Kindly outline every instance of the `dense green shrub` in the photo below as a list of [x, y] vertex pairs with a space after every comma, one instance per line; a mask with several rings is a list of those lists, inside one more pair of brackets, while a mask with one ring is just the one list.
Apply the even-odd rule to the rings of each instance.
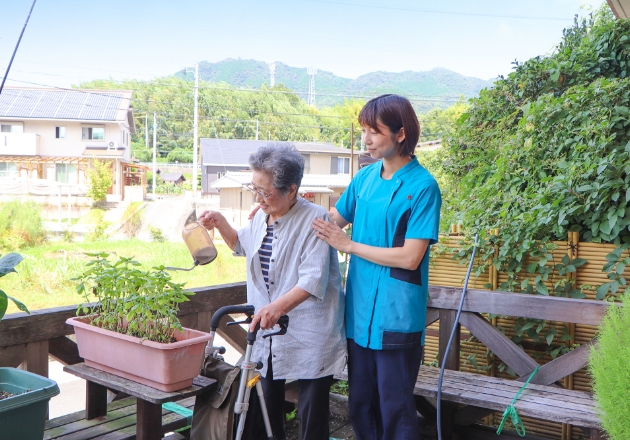
[[629, 295], [623, 295], [622, 307], [611, 307], [602, 322], [597, 339], [598, 345], [591, 349], [590, 364], [589, 368], [593, 381], [593, 388], [601, 418], [603, 427], [612, 440], [623, 440], [630, 439], [630, 419], [628, 415], [630, 411], [630, 370], [628, 366], [630, 362], [630, 299]]
[[169, 163], [173, 163], [177, 162], [182, 163], [193, 163], [193, 156], [192, 152], [186, 150], [181, 148], [176, 148], [169, 152], [167, 156], [167, 160]]
[[[565, 276], [587, 261], [583, 259], [552, 261], [553, 240], [567, 240], [568, 230], [579, 231], [581, 241], [610, 242], [617, 244], [617, 256], [630, 246], [630, 84], [628, 78], [630, 66], [630, 20], [614, 20], [606, 4], [603, 8], [565, 31], [563, 40], [553, 55], [516, 63], [514, 72], [497, 80], [493, 88], [482, 91], [479, 97], [471, 100], [469, 109], [458, 120], [454, 133], [445, 144], [444, 167], [459, 183], [446, 207], [470, 234], [479, 233], [485, 257], [478, 270], [490, 261], [493, 245], [499, 245], [499, 255], [492, 263], [509, 276], [500, 289], [566, 296], [583, 297], [582, 289], [565, 280]], [[608, 268], [610, 282], [598, 287], [598, 298], [617, 293], [627, 283], [621, 278], [625, 265]], [[465, 259], [471, 248], [465, 248], [459, 256]], [[501, 231], [498, 237], [491, 233], [496, 227]], [[528, 254], [535, 260], [524, 265]], [[553, 281], [553, 292], [544, 284]], [[521, 271], [529, 272], [529, 276], [519, 277]]]
[[40, 207], [34, 202], [29, 201], [25, 202], [17, 200], [0, 204], [0, 249], [9, 250], [15, 250], [39, 244], [45, 241], [46, 235], [43, 225]]
[[91, 162], [90, 167], [87, 172], [89, 183], [87, 194], [97, 204], [106, 200], [107, 192], [113, 183], [112, 164], [103, 160], [96, 159]]
[[166, 237], [161, 229], [157, 227], [149, 226], [149, 230], [151, 237], [151, 241], [162, 243], [166, 241]]
[[108, 238], [107, 229], [111, 224], [111, 222], [102, 220], [96, 224], [93, 229], [86, 237], [87, 240], [93, 242], [105, 240]]

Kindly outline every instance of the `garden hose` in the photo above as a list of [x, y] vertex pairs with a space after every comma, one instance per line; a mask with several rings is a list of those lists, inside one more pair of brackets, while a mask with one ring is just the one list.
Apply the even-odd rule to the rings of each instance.
[[478, 233], [475, 237], [474, 245], [472, 254], [464, 282], [460, 303], [453, 328], [443, 356], [442, 366], [441, 364], [437, 388], [437, 428], [438, 440], [442, 440], [441, 429], [441, 394], [443, 378], [446, 363], [445, 361], [446, 357], [450, 350], [456, 331], [459, 320], [463, 307], [469, 279], [474, 261], [478, 243]]

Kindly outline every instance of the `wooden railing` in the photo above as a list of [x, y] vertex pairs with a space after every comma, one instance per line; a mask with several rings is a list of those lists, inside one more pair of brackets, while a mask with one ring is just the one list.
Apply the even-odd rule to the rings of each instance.
[[[0, 323], [0, 367], [19, 367], [43, 376], [48, 377], [48, 360], [49, 354], [64, 364], [73, 364], [81, 362], [75, 342], [68, 336], [73, 334], [73, 327], [64, 323], [67, 319], [76, 315], [77, 306], [66, 306], [34, 311], [30, 314], [20, 313], [6, 315]], [[226, 305], [242, 304], [246, 302], [246, 283], [237, 283], [217, 286], [187, 289], [195, 293], [188, 302], [181, 303], [179, 317], [184, 327], [209, 331], [210, 319], [215, 310]], [[223, 319], [217, 333], [238, 350], [244, 353], [246, 332], [239, 326], [225, 326], [232, 319], [228, 316]]]
[[[72, 364], [80, 361], [74, 341], [68, 336], [73, 334], [73, 328], [65, 324], [65, 320], [76, 315], [76, 305], [34, 311], [29, 315], [21, 313], [7, 315], [0, 323], [0, 366], [22, 366], [29, 371], [47, 376], [47, 362], [49, 354], [65, 364]], [[548, 297], [543, 303], [538, 296], [470, 289], [468, 294], [462, 319], [472, 327], [481, 331], [482, 324], [485, 330], [478, 337], [490, 331], [474, 314], [480, 312], [595, 325], [599, 323], [609, 304], [604, 302]], [[225, 305], [241, 304], [246, 302], [246, 283], [236, 283], [216, 286], [188, 289], [194, 293], [189, 302], [181, 303], [179, 316], [183, 326], [207, 331], [213, 311]], [[444, 322], [451, 322], [458, 305], [461, 293], [459, 288], [431, 286], [427, 325], [439, 318]], [[245, 332], [238, 326], [225, 327], [230, 318], [226, 318], [217, 332], [238, 350], [243, 351], [245, 344]], [[506, 353], [500, 353], [500, 346], [488, 346], [506, 362], [512, 357]], [[523, 352], [516, 346], [510, 348], [511, 353]], [[521, 372], [518, 362], [513, 367], [514, 371]], [[441, 331], [450, 331], [451, 325], [445, 325]], [[496, 329], [491, 333], [498, 335]], [[455, 348], [451, 356], [457, 353]]]

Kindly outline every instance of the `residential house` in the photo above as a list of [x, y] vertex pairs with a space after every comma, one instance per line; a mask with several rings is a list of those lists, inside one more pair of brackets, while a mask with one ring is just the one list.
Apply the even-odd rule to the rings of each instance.
[[164, 180], [165, 183], [180, 185], [186, 180], [184, 177], [182, 173], [160, 173], [160, 178]]
[[[202, 194], [216, 194], [218, 189], [211, 184], [229, 172], [249, 171], [248, 159], [250, 155], [260, 147], [269, 143], [269, 141], [206, 138], [202, 138], [200, 143], [201, 158]], [[358, 157], [354, 155], [352, 167], [350, 163], [351, 153], [349, 149], [337, 147], [329, 143], [303, 142], [292, 142], [305, 159], [305, 174], [338, 175], [350, 176], [351, 170], [358, 171]]]
[[130, 157], [131, 135], [135, 133], [133, 113], [130, 103], [132, 92], [119, 90], [96, 90], [6, 87], [0, 95], [0, 182], [21, 180], [34, 181], [41, 185], [48, 184], [52, 194], [62, 186], [76, 194], [85, 194], [88, 183], [87, 170], [92, 159], [101, 159], [112, 163], [113, 184], [109, 191], [108, 200], [122, 200], [125, 195], [125, 187], [137, 197], [135, 186], [145, 187], [145, 167], [131, 162]]

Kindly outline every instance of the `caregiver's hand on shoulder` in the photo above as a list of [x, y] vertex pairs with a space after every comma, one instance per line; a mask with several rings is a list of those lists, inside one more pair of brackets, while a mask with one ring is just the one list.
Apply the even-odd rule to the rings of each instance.
[[257, 206], [254, 206], [249, 214], [247, 219], [250, 220], [252, 220], [257, 212], [260, 208], [260, 205], [255, 205]]
[[315, 219], [312, 223], [312, 227], [316, 233], [317, 237], [321, 239], [337, 250], [346, 253], [351, 253], [352, 242], [349, 236], [338, 226], [336, 222], [334, 224], [322, 219]]
[[279, 305], [273, 302], [258, 310], [255, 315], [250, 325], [250, 331], [253, 331], [259, 322], [261, 330], [267, 330], [273, 328], [278, 321], [280, 317], [284, 315], [283, 311]]

